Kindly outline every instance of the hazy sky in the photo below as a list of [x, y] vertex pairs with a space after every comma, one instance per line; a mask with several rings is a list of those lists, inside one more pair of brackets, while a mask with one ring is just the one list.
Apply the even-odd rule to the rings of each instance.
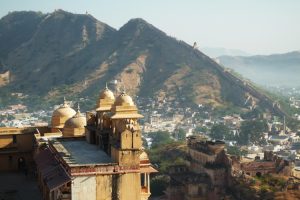
[[0, 0], [0, 17], [4, 16], [10, 11], [30, 10], [46, 12], [51, 12], [57, 9], [63, 9], [70, 12], [79, 13], [85, 13], [86, 11], [91, 14], [99, 20], [108, 24], [118, 29], [131, 18], [142, 18], [170, 35], [187, 42], [191, 44], [196, 41], [200, 47], [222, 47], [234, 49], [240, 49], [253, 54], [265, 54], [286, 52], [300, 49], [300, 0], [197, 0]]

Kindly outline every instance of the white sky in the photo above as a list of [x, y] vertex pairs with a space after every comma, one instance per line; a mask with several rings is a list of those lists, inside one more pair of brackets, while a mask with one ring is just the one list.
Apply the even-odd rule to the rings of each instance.
[[0, 17], [4, 16], [10, 11], [29, 10], [47, 12], [52, 12], [56, 9], [61, 9], [75, 13], [85, 13], [86, 11], [102, 22], [106, 23], [115, 28], [119, 28], [132, 18], [142, 18], [168, 34], [191, 44], [196, 41], [200, 47], [222, 47], [232, 49], [240, 49], [252, 54], [266, 54], [287, 52], [300, 49], [300, 0], [193, 0], [0, 0]]

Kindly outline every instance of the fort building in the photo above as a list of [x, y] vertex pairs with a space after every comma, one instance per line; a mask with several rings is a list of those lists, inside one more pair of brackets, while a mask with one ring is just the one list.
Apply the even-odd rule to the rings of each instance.
[[88, 112], [83, 116], [80, 112], [79, 107], [75, 112], [65, 101], [63, 105], [53, 112], [52, 123], [48, 130], [39, 131], [35, 134], [36, 146], [36, 154], [35, 158], [37, 165], [38, 182], [43, 194], [44, 199], [68, 199], [131, 200], [147, 200], [150, 195], [150, 173], [158, 172], [152, 167], [146, 152], [142, 149], [141, 131], [138, 121], [143, 116], [138, 113], [138, 110], [131, 97], [123, 91], [116, 99], [112, 92], [106, 87], [100, 94], [94, 111]]
[[231, 183], [231, 160], [227, 156], [224, 149], [226, 143], [219, 141], [207, 141], [206, 139], [195, 136], [190, 136], [187, 141], [188, 149], [188, 157], [186, 165], [172, 166], [169, 170], [169, 174], [171, 178], [170, 184], [166, 192], [169, 200], [216, 200], [224, 198], [226, 194], [226, 187], [229, 187]]

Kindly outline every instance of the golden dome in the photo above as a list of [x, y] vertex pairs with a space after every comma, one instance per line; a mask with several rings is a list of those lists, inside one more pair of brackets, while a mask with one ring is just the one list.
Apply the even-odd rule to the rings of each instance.
[[134, 106], [134, 103], [131, 97], [124, 92], [122, 92], [121, 95], [118, 96], [115, 102], [115, 105], [118, 106], [123, 106], [125, 105]]
[[139, 157], [140, 161], [145, 161], [149, 160], [149, 158], [146, 152], [144, 150], [140, 155]]
[[76, 114], [76, 111], [69, 106], [66, 102], [65, 99], [63, 104], [64, 105], [62, 105], [57, 109], [53, 112], [52, 117], [63, 117], [70, 118]]
[[107, 84], [105, 88], [102, 92], [101, 92], [98, 99], [96, 103], [96, 110], [99, 111], [108, 111], [110, 110], [112, 105], [114, 104], [115, 98], [113, 92], [107, 88]]
[[113, 92], [106, 87], [100, 94], [99, 99], [108, 99], [115, 100], [115, 98]]
[[77, 112], [72, 118], [71, 118], [66, 121], [64, 128], [83, 128], [87, 125], [86, 118], [85, 116], [80, 113], [79, 108]]

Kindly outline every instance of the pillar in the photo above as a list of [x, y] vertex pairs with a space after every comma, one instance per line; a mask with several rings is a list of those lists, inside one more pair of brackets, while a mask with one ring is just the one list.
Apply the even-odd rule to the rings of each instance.
[[147, 186], [147, 192], [150, 193], [150, 179], [149, 174], [146, 174], [148, 183]]

